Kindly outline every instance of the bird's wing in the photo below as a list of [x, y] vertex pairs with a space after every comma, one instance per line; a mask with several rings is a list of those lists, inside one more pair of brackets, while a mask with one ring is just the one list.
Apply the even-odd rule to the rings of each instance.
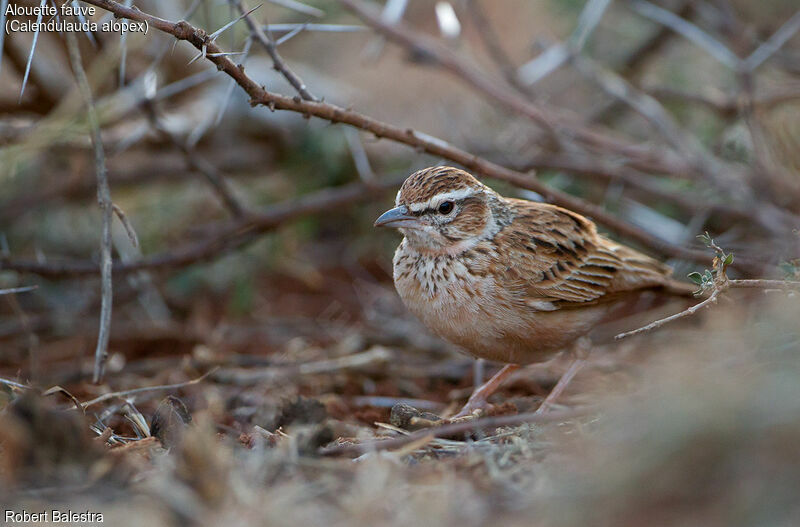
[[506, 267], [500, 270], [505, 285], [517, 291], [520, 298], [530, 305], [563, 308], [573, 304], [593, 303], [610, 299], [621, 293], [667, 284], [671, 272], [670, 268], [630, 248], [618, 244], [599, 235], [594, 224], [580, 215], [556, 206], [520, 200], [508, 199], [515, 213], [514, 221], [497, 234], [495, 246], [504, 253], [498, 255]]

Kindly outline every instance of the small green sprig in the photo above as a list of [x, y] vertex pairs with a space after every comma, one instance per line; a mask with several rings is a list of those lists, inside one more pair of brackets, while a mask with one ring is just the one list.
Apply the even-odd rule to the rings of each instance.
[[800, 280], [800, 258], [791, 260], [782, 262], [779, 264], [779, 268], [783, 271], [785, 280]]
[[693, 293], [697, 296], [700, 295], [706, 291], [714, 288], [720, 280], [728, 280], [725, 271], [729, 265], [733, 264], [734, 258], [733, 253], [727, 253], [718, 245], [715, 242], [707, 231], [703, 234], [696, 237], [708, 247], [715, 251], [716, 255], [714, 259], [712, 269], [704, 269], [703, 273], [697, 272], [688, 273], [687, 277], [701, 288]]

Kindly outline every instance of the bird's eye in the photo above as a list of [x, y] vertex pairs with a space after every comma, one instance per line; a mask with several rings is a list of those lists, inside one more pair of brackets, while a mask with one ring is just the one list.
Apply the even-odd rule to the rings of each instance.
[[449, 214], [453, 209], [454, 205], [452, 201], [445, 201], [439, 205], [438, 210], [439, 213], [445, 215]]

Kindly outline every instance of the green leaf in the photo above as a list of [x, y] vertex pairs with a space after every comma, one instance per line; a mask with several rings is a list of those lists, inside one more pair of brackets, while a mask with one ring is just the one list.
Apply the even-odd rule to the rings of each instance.
[[778, 267], [782, 270], [786, 279], [794, 279], [800, 275], [800, 264], [794, 263], [798, 260], [791, 261], [793, 262], [785, 261], [780, 263]]
[[690, 280], [694, 283], [698, 285], [702, 284], [703, 280], [703, 276], [699, 273], [697, 272], [693, 272], [687, 275]]
[[723, 262], [724, 265], [729, 265], [733, 262], [734, 258], [734, 257], [733, 253], [729, 253], [731, 254], [726, 255]]
[[697, 238], [703, 242], [706, 246], [711, 246], [713, 240], [707, 230], [702, 235], [698, 235]]

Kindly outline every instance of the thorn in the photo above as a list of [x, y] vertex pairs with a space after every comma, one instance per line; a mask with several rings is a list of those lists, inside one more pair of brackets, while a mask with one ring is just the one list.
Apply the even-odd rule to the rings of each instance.
[[238, 17], [211, 34], [208, 38], [212, 41], [216, 39], [220, 35], [229, 28], [262, 6], [264, 4], [260, 4], [252, 9]]

